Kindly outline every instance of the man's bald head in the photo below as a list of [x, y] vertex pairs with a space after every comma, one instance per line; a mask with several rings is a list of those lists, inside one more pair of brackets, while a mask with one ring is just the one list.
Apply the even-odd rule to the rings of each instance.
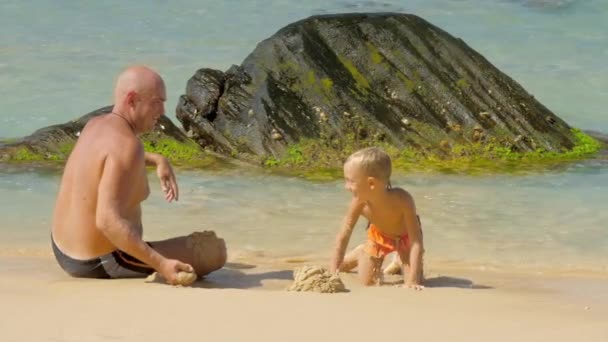
[[139, 94], [148, 94], [151, 92], [155, 92], [162, 88], [164, 90], [164, 82], [159, 74], [153, 70], [145, 66], [134, 66], [126, 69], [118, 76], [116, 83], [114, 94], [115, 103], [119, 103], [123, 101], [125, 96], [132, 92]]
[[126, 69], [118, 76], [115, 87], [114, 94], [114, 105], [113, 112], [127, 119], [137, 132], [144, 132], [152, 129], [160, 116], [164, 114], [164, 103], [166, 100], [166, 92], [164, 82], [159, 74], [150, 68], [143, 66], [134, 66]]

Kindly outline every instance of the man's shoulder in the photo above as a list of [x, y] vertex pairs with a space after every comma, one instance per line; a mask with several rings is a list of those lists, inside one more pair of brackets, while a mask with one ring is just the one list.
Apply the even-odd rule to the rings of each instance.
[[110, 155], [131, 157], [144, 153], [142, 142], [137, 137], [115, 123], [102, 116], [90, 119], [81, 135], [80, 139], [84, 138], [96, 145]]

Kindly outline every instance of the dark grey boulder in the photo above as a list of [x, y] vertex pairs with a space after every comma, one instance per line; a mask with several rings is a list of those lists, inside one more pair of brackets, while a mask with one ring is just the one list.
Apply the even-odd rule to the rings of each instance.
[[306, 139], [322, 139], [336, 143], [333, 148], [340, 148], [342, 142], [349, 140], [386, 143], [399, 149], [410, 148], [425, 154], [440, 153], [453, 146], [480, 143], [507, 147], [519, 153], [540, 149], [557, 152], [572, 149], [576, 140], [567, 124], [539, 102], [520, 85], [502, 72], [464, 42], [415, 15], [390, 13], [348, 14], [316, 16], [288, 25], [269, 38], [261, 42], [240, 66], [234, 66], [225, 72], [202, 68], [189, 80], [185, 95], [181, 96], [175, 113], [189, 135], [203, 147], [225, 154], [251, 160], [284, 156], [288, 147]]

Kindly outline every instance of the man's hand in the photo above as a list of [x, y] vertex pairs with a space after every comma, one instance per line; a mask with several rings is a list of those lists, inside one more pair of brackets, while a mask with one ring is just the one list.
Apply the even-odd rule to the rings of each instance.
[[165, 199], [169, 202], [175, 200], [177, 201], [179, 197], [179, 192], [178, 187], [174, 173], [170, 164], [167, 159], [163, 157], [157, 164], [157, 175], [160, 180], [162, 190], [165, 194]]
[[191, 265], [184, 263], [174, 259], [166, 259], [161, 262], [159, 269], [157, 270], [161, 276], [165, 279], [168, 284], [173, 285], [178, 285], [178, 272], [188, 272], [192, 273], [194, 271]]

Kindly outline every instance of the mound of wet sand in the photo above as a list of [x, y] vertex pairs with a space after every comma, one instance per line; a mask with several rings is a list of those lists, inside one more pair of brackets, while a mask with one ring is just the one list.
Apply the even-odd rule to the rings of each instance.
[[340, 278], [337, 274], [332, 274], [325, 268], [314, 266], [305, 266], [294, 270], [294, 283], [286, 290], [291, 291], [300, 291], [313, 292], [328, 293], [345, 292], [346, 288]]

